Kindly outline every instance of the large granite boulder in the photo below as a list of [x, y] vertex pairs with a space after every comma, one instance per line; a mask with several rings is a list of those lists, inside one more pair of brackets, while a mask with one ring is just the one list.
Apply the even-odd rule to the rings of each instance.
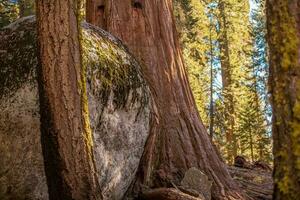
[[[150, 100], [149, 90], [141, 76], [140, 67], [133, 57], [129, 54], [120, 41], [104, 31], [86, 23], [83, 25], [83, 56], [88, 70], [87, 83], [90, 117], [94, 140], [96, 164], [99, 176], [99, 180], [105, 199], [116, 200], [121, 199], [134, 178], [149, 130], [150, 110]], [[32, 16], [20, 20], [0, 30], [0, 199], [4, 200], [11, 199], [47, 199], [47, 191], [40, 140], [40, 134], [39, 103], [36, 76], [36, 69], [38, 64], [37, 51], [36, 22]]]

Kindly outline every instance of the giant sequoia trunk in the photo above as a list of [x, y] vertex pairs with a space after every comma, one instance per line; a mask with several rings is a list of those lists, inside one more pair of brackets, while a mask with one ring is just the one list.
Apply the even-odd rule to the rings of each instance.
[[39, 82], [42, 146], [49, 194], [49, 198], [57, 200], [75, 199], [79, 200], [84, 199], [100, 199], [100, 188], [97, 179], [95, 165], [93, 160], [92, 137], [90, 128], [87, 101], [86, 86], [85, 81], [86, 77], [84, 69], [81, 65], [81, 55], [79, 37], [78, 15], [79, 11], [77, 1], [37, 0], [37, 7], [39, 45], [41, 64], [38, 75]]
[[270, 73], [269, 82], [272, 95], [271, 101], [273, 110], [273, 127], [272, 127], [274, 143], [274, 175], [275, 185], [274, 200], [285, 199], [293, 200], [300, 199], [300, 110], [300, 23], [300, 0], [277, 0], [279, 1], [268, 0], [267, 5], [267, 15], [268, 41], [270, 49]]
[[[206, 173], [213, 182], [213, 199], [225, 199], [231, 197], [241, 198], [239, 190], [226, 169], [225, 165], [221, 160], [209, 137], [205, 128], [200, 120], [187, 78], [186, 72], [176, 33], [175, 25], [172, 13], [172, 1], [168, 0], [127, 0], [91, 1], [88, 3], [87, 19], [94, 24], [98, 25], [119, 37], [142, 64], [144, 76], [148, 82], [155, 100], [156, 108], [153, 112], [152, 119], [151, 132], [147, 142], [143, 157], [140, 163], [140, 168], [133, 189], [135, 191], [140, 191], [139, 186], [144, 185], [152, 188], [167, 187], [178, 185], [188, 169], [192, 167], [197, 167]], [[97, 19], [96, 15], [103, 18]]]

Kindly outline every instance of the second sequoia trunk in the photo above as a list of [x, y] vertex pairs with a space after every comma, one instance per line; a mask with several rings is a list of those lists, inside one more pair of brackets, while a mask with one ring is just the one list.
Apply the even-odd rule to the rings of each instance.
[[83, 199], [92, 200], [97, 200], [101, 199], [101, 193], [96, 172], [95, 164], [93, 158], [93, 147], [92, 134], [90, 128], [87, 100], [85, 71], [82, 65], [81, 54], [79, 20], [77, 14], [79, 11], [79, 1], [69, 1], [41, 0], [37, 2], [37, 12], [39, 51], [39, 58], [41, 63], [38, 67], [38, 76], [40, 100], [41, 130], [41, 139], [49, 196], [49, 200], [79, 200]]
[[186, 72], [178, 40], [172, 12], [172, 1], [168, 0], [124, 0], [94, 1], [90, 0], [87, 4], [87, 18], [90, 22], [100, 26], [117, 36], [127, 45], [130, 50], [141, 63], [143, 67], [143, 73], [151, 88], [156, 107], [153, 112], [152, 128], [143, 157], [140, 163], [140, 167], [134, 187], [135, 191], [140, 192], [139, 186], [144, 185], [152, 188], [167, 187], [179, 185], [186, 171], [192, 167], [196, 167], [204, 171], [213, 182], [213, 199], [225, 199], [231, 197], [241, 199], [240, 191], [230, 176], [224, 164], [221, 160], [208, 135], [207, 132], [200, 119], [188, 81]]

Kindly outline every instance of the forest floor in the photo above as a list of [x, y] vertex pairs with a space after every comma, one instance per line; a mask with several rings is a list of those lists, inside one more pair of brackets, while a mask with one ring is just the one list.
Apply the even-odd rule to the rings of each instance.
[[228, 168], [231, 175], [237, 182], [244, 191], [251, 197], [256, 200], [270, 200], [272, 199], [273, 187], [272, 170], [253, 167], [245, 167], [229, 166]]

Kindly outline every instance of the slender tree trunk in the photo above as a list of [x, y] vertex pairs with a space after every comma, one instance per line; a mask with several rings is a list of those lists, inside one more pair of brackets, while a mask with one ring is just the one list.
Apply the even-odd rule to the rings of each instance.
[[25, 16], [25, 1], [23, 0], [19, 0], [18, 4], [19, 6], [19, 16], [20, 18]]
[[220, 15], [219, 19], [220, 23], [220, 33], [219, 37], [220, 51], [221, 57], [220, 55], [221, 68], [222, 82], [224, 98], [225, 110], [225, 117], [226, 123], [225, 121], [226, 138], [228, 147], [227, 148], [228, 162], [232, 164], [234, 159], [237, 155], [237, 142], [235, 137], [234, 130], [235, 122], [233, 112], [234, 114], [234, 103], [232, 91], [232, 74], [231, 69], [229, 49], [228, 34], [227, 32], [228, 28], [228, 24], [226, 16], [225, 7], [225, 2], [220, 0], [219, 5], [219, 9]]
[[188, 81], [178, 40], [172, 12], [172, 0], [110, 0], [105, 2], [105, 16], [104, 20], [106, 25], [105, 29], [119, 37], [142, 64], [143, 73], [150, 86], [157, 107], [153, 112], [150, 137], [149, 136], [134, 186], [134, 190], [140, 191], [140, 186], [145, 185], [151, 188], [168, 187], [179, 184], [185, 173], [190, 167], [196, 167], [204, 171], [213, 182], [213, 190], [212, 194], [214, 199], [225, 199], [231, 197], [242, 199], [240, 195], [240, 191], [230, 176], [225, 165], [221, 160], [212, 144], [208, 134], [200, 119]]
[[214, 92], [213, 83], [214, 79], [213, 66], [213, 62], [214, 58], [213, 51], [212, 32], [212, 28], [213, 26], [211, 18], [210, 21], [209, 35], [210, 47], [210, 107], [209, 111], [210, 109], [209, 115], [210, 113], [210, 124], [209, 128], [210, 134], [211, 139], [213, 139], [214, 131], [214, 103], [213, 96]]
[[80, 36], [79, 23], [77, 13], [79, 13], [79, 3], [75, 1], [43, 0], [37, 0], [37, 7], [38, 35], [39, 36], [40, 66], [38, 75], [39, 85], [42, 141], [42, 145], [49, 195], [49, 199], [58, 200], [67, 200], [100, 199], [101, 194], [97, 180], [95, 166], [93, 161], [92, 138], [89, 123], [85, 78], [85, 72], [81, 64], [81, 56], [79, 36]]
[[250, 146], [251, 158], [251, 162], [255, 161], [254, 160], [254, 154], [253, 141], [253, 136], [251, 132], [249, 133], [250, 135]]
[[284, 0], [267, 0], [267, 19], [268, 39], [270, 54], [269, 58], [270, 64], [270, 72], [269, 83], [272, 95], [271, 102], [273, 110], [273, 126], [272, 126], [274, 145], [273, 151], [274, 155], [274, 177], [275, 183], [274, 200], [284, 199], [295, 200], [300, 198], [300, 101], [300, 13], [300, 0], [292, 0], [288, 1]]
[[[258, 159], [262, 161], [267, 159], [263, 157], [263, 151], [266, 150], [267, 147], [265, 146], [268, 144], [264, 144], [265, 142], [264, 143], [265, 138], [264, 137], [265, 132], [263, 133], [262, 134], [261, 127], [257, 127], [257, 130], [253, 129], [256, 131], [259, 131], [254, 133], [260, 137], [256, 138], [256, 142], [258, 153]], [[255, 88], [254, 86], [255, 98], [255, 102], [254, 106], [256, 107], [255, 110], [259, 112], [261, 111], [261, 108], [259, 95], [258, 88], [257, 77], [254, 77], [254, 82]], [[252, 149], [256, 147], [255, 146], [253, 139], [252, 132], [251, 135], [251, 141]], [[257, 119], [253, 119], [259, 121], [260, 114], [258, 112], [258, 116], [257, 114], [254, 116], [257, 116]], [[260, 123], [256, 123], [257, 125], [261, 125]], [[255, 157], [253, 156], [252, 156], [253, 158]], [[255, 73], [254, 71], [253, 73]], [[263, 117], [265, 117], [264, 115]], [[253, 163], [253, 160], [252, 161]]]

